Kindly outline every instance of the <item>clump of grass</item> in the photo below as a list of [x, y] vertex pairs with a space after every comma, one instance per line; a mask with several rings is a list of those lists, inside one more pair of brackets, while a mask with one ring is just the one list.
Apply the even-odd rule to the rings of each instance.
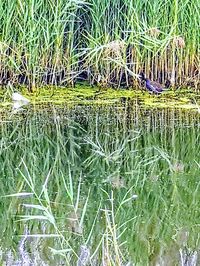
[[[126, 66], [135, 74], [143, 69], [148, 77], [164, 82], [169, 77], [173, 84], [190, 85], [199, 83], [199, 10], [197, 1], [193, 0], [187, 3], [183, 0], [164, 3], [160, 0], [154, 2], [136, 1], [97, 1], [93, 0], [53, 1], [36, 0], [28, 3], [21, 1], [14, 1], [2, 0], [0, 6], [0, 27], [1, 31], [0, 48], [0, 83], [4, 84], [8, 82], [26, 84], [30, 91], [43, 84], [74, 84], [77, 80], [86, 79], [90, 84], [97, 83], [103, 86], [117, 86], [124, 85], [129, 86], [137, 84], [137, 80], [132, 78], [126, 70]], [[110, 59], [124, 63], [124, 67], [117, 64]]]

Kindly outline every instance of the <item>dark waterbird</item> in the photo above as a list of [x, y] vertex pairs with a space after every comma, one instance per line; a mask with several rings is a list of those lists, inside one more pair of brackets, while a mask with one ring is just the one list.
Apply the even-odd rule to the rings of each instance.
[[160, 83], [149, 80], [151, 79], [145, 78], [145, 77], [144, 73], [140, 73], [139, 76], [139, 78], [143, 81], [145, 81], [145, 85], [148, 91], [152, 93], [159, 94], [160, 94], [164, 91], [168, 89], [170, 86], [170, 81], [168, 80], [166, 81], [165, 86], [164, 88]]

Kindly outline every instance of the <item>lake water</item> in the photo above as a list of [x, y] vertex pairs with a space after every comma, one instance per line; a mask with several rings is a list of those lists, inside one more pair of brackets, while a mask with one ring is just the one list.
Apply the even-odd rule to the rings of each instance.
[[[198, 255], [200, 244], [200, 190], [200, 115], [196, 112], [190, 112], [172, 109], [145, 109], [133, 102], [125, 102], [117, 105], [92, 107], [80, 106], [59, 108], [52, 105], [34, 108], [30, 107], [16, 114], [1, 113], [0, 168], [0, 191], [1, 195], [0, 208], [0, 244], [1, 248], [0, 257], [1, 264], [6, 265], [128, 265], [182, 265], [198, 265]], [[187, 260], [191, 263], [197, 264], [186, 264]]]

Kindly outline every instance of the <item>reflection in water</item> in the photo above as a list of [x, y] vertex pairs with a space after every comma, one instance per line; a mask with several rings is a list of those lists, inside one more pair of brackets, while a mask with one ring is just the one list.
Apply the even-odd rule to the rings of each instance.
[[[200, 117], [197, 112], [191, 113], [175, 110], [146, 110], [141, 107], [139, 102], [124, 102], [120, 105], [103, 107], [90, 107], [78, 106], [74, 108], [58, 108], [51, 106], [34, 111], [29, 109], [13, 117], [11, 122], [6, 117], [1, 123], [0, 161], [1, 167], [0, 172], [1, 180], [0, 193], [4, 196], [1, 201], [1, 237], [2, 262], [9, 261], [22, 263], [22, 257], [19, 248], [22, 242], [24, 252], [30, 260], [27, 265], [31, 265], [37, 255], [34, 265], [87, 265], [109, 265], [175, 265], [182, 261], [185, 266], [187, 261], [197, 265], [199, 242], [199, 201], [200, 143], [199, 139]], [[28, 228], [25, 234], [23, 228]]]

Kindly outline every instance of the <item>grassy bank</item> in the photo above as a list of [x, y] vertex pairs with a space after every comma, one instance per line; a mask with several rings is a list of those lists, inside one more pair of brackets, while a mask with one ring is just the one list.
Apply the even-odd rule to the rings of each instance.
[[200, 65], [199, 52], [200, 34], [199, 30], [200, 4], [198, 0], [177, 0], [164, 2], [160, 0], [154, 1], [128, 1], [112, 0], [102, 1], [90, 0], [86, 1], [76, 0], [71, 1], [67, 0], [53, 1], [35, 0], [31, 1], [13, 0], [0, 0], [0, 84], [9, 82], [26, 84], [30, 91], [40, 84], [72, 85], [79, 79], [87, 80], [91, 84], [97, 83], [103, 86], [126, 86], [137, 85], [137, 81], [130, 76], [127, 68], [135, 73], [144, 70], [149, 77], [162, 82], [168, 78], [175, 84], [198, 86]]

